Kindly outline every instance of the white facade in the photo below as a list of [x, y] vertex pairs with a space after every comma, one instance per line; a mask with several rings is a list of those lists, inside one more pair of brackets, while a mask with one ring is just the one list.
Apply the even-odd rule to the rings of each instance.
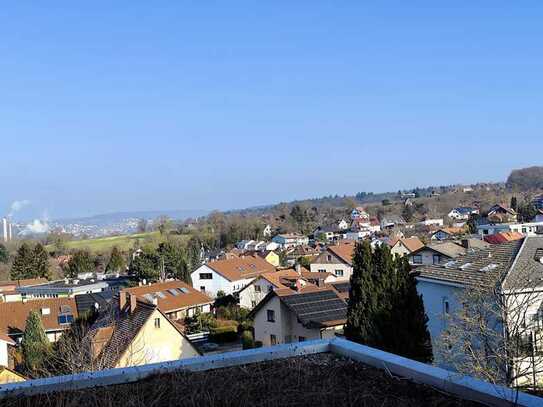
[[524, 234], [526, 236], [536, 236], [538, 228], [543, 230], [543, 222], [530, 222], [528, 223], [514, 223], [492, 224], [481, 225], [477, 226], [477, 230], [480, 235], [484, 237], [484, 236], [491, 235], [502, 232], [516, 232]]
[[267, 224], [264, 229], [263, 228], [262, 235], [265, 237], [271, 237], [272, 233], [272, 230], [271, 225]]
[[0, 366], [2, 366], [9, 367], [8, 348], [8, 343], [0, 338]]
[[277, 235], [272, 238], [272, 242], [277, 243], [282, 249], [286, 249], [297, 246], [309, 244], [309, 239], [307, 236], [299, 235]]
[[422, 220], [419, 224], [421, 225], [428, 226], [444, 226], [443, 219], [427, 219], [423, 221]]
[[[270, 346], [278, 344], [297, 342], [314, 339], [321, 339], [334, 337], [336, 333], [341, 333], [343, 329], [343, 325], [324, 329], [308, 329], [298, 322], [296, 315], [291, 311], [280, 301], [279, 297], [275, 296], [266, 303], [254, 316], [254, 321], [255, 341], [261, 341], [264, 346]], [[269, 321], [269, 315], [268, 311], [273, 311], [273, 321]]]
[[416, 251], [412, 254], [408, 255], [408, 260], [410, 264], [416, 266], [423, 265], [427, 265], [438, 264], [444, 260], [449, 259], [449, 257], [427, 248]]
[[276, 287], [266, 279], [259, 276], [239, 293], [239, 302], [241, 307], [248, 309], [253, 309], [269, 292], [273, 291]]
[[221, 291], [227, 295], [234, 293], [240, 290], [250, 283], [255, 278], [250, 278], [231, 281], [226, 278], [211, 268], [206, 265], [202, 265], [198, 269], [191, 273], [192, 285], [195, 289], [205, 293], [214, 298], [216, 297], [218, 292]]
[[349, 281], [353, 271], [353, 267], [344, 263], [311, 263], [310, 266], [310, 272], [326, 272], [331, 274], [335, 276], [337, 282], [344, 281]]

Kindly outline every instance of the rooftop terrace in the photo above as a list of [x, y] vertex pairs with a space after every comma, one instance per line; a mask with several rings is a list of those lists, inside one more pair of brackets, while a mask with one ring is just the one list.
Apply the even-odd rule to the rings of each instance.
[[37, 380], [0, 386], [0, 405], [9, 407], [60, 406], [70, 407], [103, 406], [222, 406], [412, 406], [481, 406], [486, 405], [509, 406], [514, 399], [518, 406], [543, 406], [543, 399], [496, 386], [341, 339], [312, 341], [203, 357], [132, 368], [113, 369], [99, 372]]

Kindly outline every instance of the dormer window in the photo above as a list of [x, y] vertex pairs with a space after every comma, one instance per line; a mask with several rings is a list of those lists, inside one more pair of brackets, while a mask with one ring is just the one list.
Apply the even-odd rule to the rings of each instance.
[[42, 316], [49, 315], [50, 315], [50, 308], [41, 308], [41, 314]]

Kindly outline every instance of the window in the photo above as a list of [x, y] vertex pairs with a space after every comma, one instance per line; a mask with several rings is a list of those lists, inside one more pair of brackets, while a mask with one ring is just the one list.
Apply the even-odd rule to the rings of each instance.
[[299, 342], [303, 342], [306, 341], [306, 337], [300, 336], [299, 337]]
[[275, 311], [273, 310], [267, 310], [267, 321], [270, 322], [275, 322]]
[[413, 255], [413, 264], [422, 264], [422, 255]]
[[488, 229], [484, 229], [483, 232], [484, 235], [488, 235], [489, 234], [489, 230]]
[[443, 301], [443, 312], [445, 316], [449, 315], [450, 311], [450, 306], [449, 302], [447, 298], [444, 298]]
[[71, 314], [60, 314], [58, 317], [58, 323], [62, 325], [69, 324], [73, 322], [73, 315]]
[[524, 234], [528, 231], [527, 230], [524, 226], [522, 229], [522, 233]]
[[277, 343], [277, 339], [276, 335], [272, 335], [274, 334], [270, 335], [270, 344], [272, 345], [276, 345]]
[[154, 321], [154, 327], [156, 328], [160, 328], [160, 318], [155, 318]]
[[433, 255], [433, 264], [439, 264], [440, 262], [440, 256], [438, 255]]
[[327, 271], [324, 269], [319, 269], [318, 272], [320, 273], [324, 273]]
[[251, 306], [252, 308], [256, 307], [256, 301], [252, 300], [254, 301], [251, 301]]
[[261, 292], [261, 286], [259, 285], [255, 285], [254, 290], [255, 288], [255, 292]]
[[273, 290], [273, 286], [269, 285], [268, 288], [268, 292], [272, 292]]
[[208, 280], [212, 279], [212, 273], [200, 273], [199, 277], [200, 277], [201, 280]]
[[332, 261], [332, 256], [331, 255], [327, 255], [327, 261]]
[[344, 271], [340, 269], [336, 269], [335, 271], [335, 275], [338, 277], [340, 277], [344, 276]]
[[200, 286], [200, 291], [204, 293], [206, 292], [206, 287], [204, 286]]

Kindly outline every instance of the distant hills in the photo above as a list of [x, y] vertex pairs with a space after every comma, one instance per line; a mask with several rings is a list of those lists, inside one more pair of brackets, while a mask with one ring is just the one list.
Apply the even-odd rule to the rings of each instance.
[[108, 225], [122, 222], [128, 219], [143, 219], [150, 220], [155, 219], [161, 216], [166, 216], [174, 220], [182, 220], [199, 217], [207, 215], [211, 211], [203, 210], [160, 210], [156, 211], [137, 211], [117, 212], [105, 214], [99, 214], [94, 216], [74, 218], [56, 219], [53, 223], [60, 224], [71, 224], [75, 223], [85, 225], [107, 226]]

